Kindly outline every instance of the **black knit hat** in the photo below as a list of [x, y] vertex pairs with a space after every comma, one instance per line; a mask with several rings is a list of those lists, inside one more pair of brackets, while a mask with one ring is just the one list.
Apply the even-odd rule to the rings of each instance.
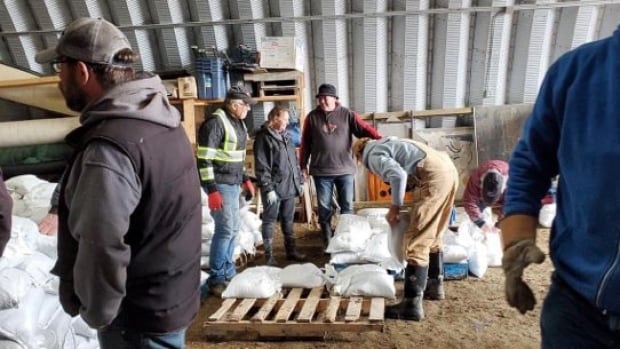
[[337, 94], [336, 88], [335, 86], [330, 84], [324, 83], [319, 86], [318, 91], [316, 98], [318, 98], [321, 96], [331, 96], [336, 98], [337, 99], [339, 98]]

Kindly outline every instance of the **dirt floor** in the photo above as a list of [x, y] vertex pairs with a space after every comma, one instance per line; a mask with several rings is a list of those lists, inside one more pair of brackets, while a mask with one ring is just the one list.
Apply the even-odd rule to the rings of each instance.
[[[187, 334], [187, 349], [220, 348], [228, 349], [237, 348], [340, 348], [428, 348], [539, 348], [540, 335], [538, 322], [542, 300], [550, 283], [551, 264], [548, 257], [542, 265], [536, 265], [526, 269], [525, 278], [534, 291], [538, 301], [536, 308], [524, 316], [508, 306], [504, 299], [503, 286], [503, 276], [500, 268], [489, 268], [483, 279], [472, 277], [462, 280], [453, 280], [445, 282], [446, 292], [446, 299], [442, 301], [424, 301], [426, 318], [421, 322], [385, 320], [384, 332], [346, 333], [327, 333], [324, 338], [310, 341], [304, 340], [257, 342], [239, 341], [234, 338], [216, 341], [209, 339], [203, 325], [207, 317], [217, 310], [223, 300], [211, 296], [204, 303], [199, 314]], [[296, 224], [300, 252], [309, 255], [309, 260], [322, 268], [329, 258], [323, 254], [318, 231], [309, 230], [306, 224]], [[275, 244], [277, 258], [282, 266], [286, 266], [282, 244], [281, 234], [277, 233]], [[544, 252], [548, 253], [548, 230], [539, 230], [538, 244]], [[397, 297], [402, 297], [402, 281], [396, 281]], [[263, 263], [261, 257], [254, 261], [249, 261], [249, 266]]]

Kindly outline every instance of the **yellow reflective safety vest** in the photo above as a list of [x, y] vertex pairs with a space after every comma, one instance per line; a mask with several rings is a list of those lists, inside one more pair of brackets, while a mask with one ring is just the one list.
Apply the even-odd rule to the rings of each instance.
[[247, 129], [243, 121], [228, 116], [223, 109], [217, 109], [212, 116], [207, 119], [200, 128], [197, 153], [198, 165], [202, 184], [212, 187], [217, 183], [228, 184], [241, 184], [245, 171], [244, 166], [245, 162], [247, 135]]

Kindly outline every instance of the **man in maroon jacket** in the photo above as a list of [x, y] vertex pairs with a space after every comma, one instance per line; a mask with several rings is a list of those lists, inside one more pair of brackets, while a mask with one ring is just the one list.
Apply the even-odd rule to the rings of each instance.
[[335, 86], [328, 84], [319, 85], [317, 96], [317, 107], [309, 113], [305, 119], [302, 134], [300, 164], [303, 176], [307, 178], [309, 173], [314, 179], [318, 201], [318, 215], [324, 243], [326, 248], [332, 233], [332, 229], [330, 224], [333, 212], [332, 205], [332, 194], [335, 186], [341, 215], [353, 213], [354, 176], [356, 172], [356, 166], [351, 153], [352, 139], [353, 134], [358, 138], [367, 137], [378, 140], [382, 137], [379, 132], [361, 119], [360, 115], [339, 104]]

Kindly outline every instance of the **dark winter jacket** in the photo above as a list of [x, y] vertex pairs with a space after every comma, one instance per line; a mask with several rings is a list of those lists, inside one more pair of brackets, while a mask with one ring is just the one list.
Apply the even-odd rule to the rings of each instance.
[[[198, 135], [198, 167], [201, 175], [201, 184], [207, 193], [217, 192], [216, 183], [223, 184], [240, 184], [248, 178], [245, 169], [245, 160], [246, 144], [248, 136], [246, 127], [244, 121], [236, 118], [231, 115], [223, 109], [218, 109], [204, 121], [199, 130]], [[225, 122], [230, 126], [230, 133], [224, 123]]]
[[265, 125], [257, 132], [254, 143], [254, 149], [255, 173], [261, 190], [266, 193], [273, 190], [277, 193], [279, 198], [285, 199], [301, 195], [302, 178], [300, 172], [296, 150], [291, 138], [286, 131], [282, 133], [276, 132]]
[[561, 56], [549, 69], [542, 84], [532, 113], [525, 125], [519, 141], [511, 158], [504, 210], [506, 216], [517, 214], [538, 216], [542, 199], [550, 188], [553, 178], [559, 174], [557, 193], [557, 211], [550, 237], [550, 255], [558, 277], [602, 312], [614, 316], [620, 316], [620, 228], [618, 222], [620, 215], [620, 186], [616, 184], [620, 175], [620, 143], [617, 136], [620, 127], [620, 26], [611, 37], [586, 44]]
[[143, 332], [164, 333], [187, 327], [199, 310], [199, 294], [201, 210], [200, 185], [190, 144], [179, 122], [179, 114], [169, 103], [160, 80], [156, 77], [122, 84], [112, 89], [100, 100], [88, 106], [81, 116], [82, 126], [67, 135], [67, 143], [75, 147], [75, 153], [62, 180], [59, 204], [58, 261], [51, 272], [60, 277], [61, 285], [59, 293], [62, 307], [73, 316], [79, 314], [92, 328], [99, 328], [111, 324]]

